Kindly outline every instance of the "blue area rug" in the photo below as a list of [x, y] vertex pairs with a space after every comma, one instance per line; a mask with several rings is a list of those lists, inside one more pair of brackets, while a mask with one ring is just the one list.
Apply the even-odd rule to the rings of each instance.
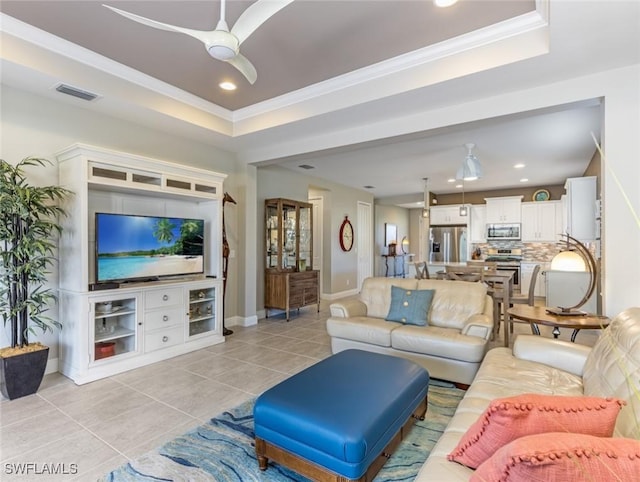
[[[138, 481], [230, 482], [245, 481], [275, 482], [286, 481], [306, 482], [307, 479], [285, 468], [271, 462], [265, 473], [259, 470], [254, 448], [253, 411], [253, 399], [212, 419], [207, 423], [124, 465], [106, 475], [102, 480], [115, 482]], [[424, 421], [418, 421], [396, 451], [377, 475], [375, 481], [384, 482], [413, 480], [448, 423], [464, 393], [450, 384], [432, 379], [429, 390], [427, 415]]]

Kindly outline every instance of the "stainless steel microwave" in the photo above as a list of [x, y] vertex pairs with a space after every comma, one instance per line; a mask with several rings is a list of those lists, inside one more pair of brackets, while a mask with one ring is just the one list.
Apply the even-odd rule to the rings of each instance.
[[521, 240], [521, 223], [506, 223], [504, 224], [487, 224], [487, 240]]

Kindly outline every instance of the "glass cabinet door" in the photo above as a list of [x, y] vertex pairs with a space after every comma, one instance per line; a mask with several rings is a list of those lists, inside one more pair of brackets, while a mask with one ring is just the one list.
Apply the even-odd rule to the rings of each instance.
[[304, 271], [308, 268], [311, 269], [312, 265], [312, 222], [311, 207], [307, 207], [301, 206], [299, 210], [299, 246], [298, 271]]
[[280, 264], [278, 259], [281, 252], [279, 248], [280, 242], [279, 230], [280, 226], [278, 214], [278, 204], [268, 204], [265, 206], [266, 214], [266, 260], [265, 265], [267, 269], [278, 268]]
[[282, 209], [283, 231], [283, 238], [284, 246], [283, 250], [282, 267], [284, 269], [295, 269], [297, 262], [297, 255], [298, 251], [297, 242], [297, 206], [291, 205], [283, 204]]
[[267, 270], [286, 271], [304, 271], [311, 268], [313, 244], [312, 237], [312, 204], [278, 198], [265, 200], [266, 250], [265, 266]]

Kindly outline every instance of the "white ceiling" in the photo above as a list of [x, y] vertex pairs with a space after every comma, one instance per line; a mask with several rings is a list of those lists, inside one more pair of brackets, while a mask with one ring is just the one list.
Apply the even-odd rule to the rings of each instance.
[[[241, 48], [258, 69], [258, 82], [251, 88], [229, 66], [210, 58], [198, 41], [177, 34], [151, 29], [110, 13], [95, 1], [69, 2], [52, 0], [44, 2], [1, 2], [2, 83], [180, 134], [233, 151], [240, 160], [257, 164], [278, 164], [301, 172], [300, 164], [312, 165], [315, 169], [303, 172], [361, 189], [368, 184], [377, 198], [423, 191], [422, 177], [429, 177], [430, 190], [439, 193], [456, 191], [448, 181], [466, 155], [465, 143], [474, 142], [485, 173], [482, 179], [464, 186], [467, 191], [518, 186], [521, 177], [529, 177], [529, 185], [552, 185], [583, 172], [595, 149], [590, 133], [599, 134], [601, 117], [598, 99], [548, 109], [449, 125], [445, 119], [425, 118], [427, 112], [599, 71], [640, 62], [640, 1], [543, 0], [532, 1], [462, 1], [450, 10], [435, 9], [429, 1], [295, 1], [262, 25]], [[116, 1], [109, 4], [165, 22], [209, 30], [217, 19], [218, 2]], [[57, 94], [51, 87], [61, 81], [100, 94], [100, 100], [89, 103]], [[240, 84], [233, 97], [222, 97], [214, 84], [228, 75]], [[251, 2], [229, 2], [227, 19], [230, 25]], [[519, 15], [493, 26], [465, 32], [513, 15]], [[517, 161], [528, 165], [522, 172], [512, 168]]]

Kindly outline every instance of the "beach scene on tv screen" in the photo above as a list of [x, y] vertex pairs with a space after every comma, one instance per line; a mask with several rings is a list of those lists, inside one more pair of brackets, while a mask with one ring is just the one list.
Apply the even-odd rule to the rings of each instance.
[[204, 240], [204, 224], [202, 220], [105, 214], [97, 214], [97, 281], [151, 278], [163, 276], [195, 274], [203, 272], [204, 260], [203, 252]]

